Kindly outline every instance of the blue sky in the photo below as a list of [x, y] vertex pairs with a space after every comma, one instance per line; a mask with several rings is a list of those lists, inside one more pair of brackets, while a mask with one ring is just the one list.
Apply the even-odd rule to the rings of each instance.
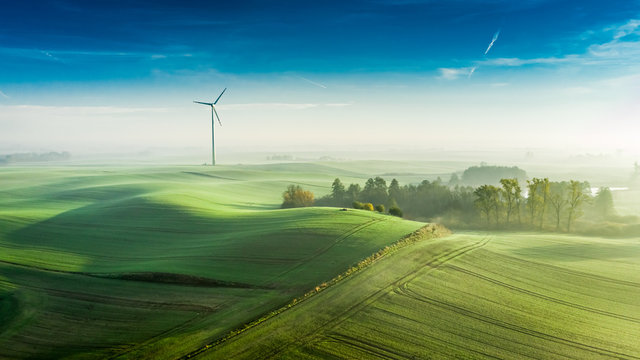
[[[508, 0], [370, 0], [309, 2], [291, 1], [57, 1], [4, 1], [0, 15], [0, 149], [81, 148], [85, 145], [111, 147], [117, 144], [134, 148], [207, 144], [206, 110], [192, 105], [190, 100], [211, 98], [224, 87], [231, 88], [220, 103], [225, 127], [219, 131], [221, 146], [236, 147], [243, 141], [266, 148], [378, 143], [391, 146], [419, 142], [421, 147], [490, 146], [615, 146], [637, 150], [628, 132], [608, 132], [606, 142], [597, 130], [599, 125], [614, 123], [637, 130], [640, 72], [640, 0], [582, 1]], [[506, 134], [533, 129], [524, 143]], [[553, 137], [538, 129], [551, 126], [555, 129]], [[440, 137], [433, 136], [433, 129], [441, 129]]]

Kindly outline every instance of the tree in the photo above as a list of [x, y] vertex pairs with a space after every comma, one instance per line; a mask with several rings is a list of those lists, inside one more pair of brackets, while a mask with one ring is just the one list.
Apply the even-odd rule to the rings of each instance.
[[375, 206], [375, 210], [380, 213], [384, 213], [385, 211], [385, 206], [383, 204], [379, 204]]
[[333, 200], [335, 204], [342, 206], [344, 203], [346, 193], [345, 188], [345, 187], [342, 183], [339, 178], [336, 178], [333, 183], [332, 186], [332, 193], [331, 195]]
[[518, 219], [518, 225], [522, 225], [521, 216], [523, 204], [522, 190], [520, 186], [519, 182], [516, 182], [516, 185], [514, 189], [514, 195], [516, 208], [516, 212]]
[[359, 200], [361, 191], [360, 185], [358, 184], [350, 184], [350, 185], [346, 192], [346, 197], [345, 201], [346, 203], [353, 202]]
[[540, 209], [541, 207], [540, 220], [540, 230], [541, 228], [542, 230], [544, 221], [546, 207], [547, 209], [550, 187], [550, 183], [548, 178], [545, 178], [540, 181], [540, 187], [539, 187], [541, 194], [540, 196], [541, 200]]
[[363, 210], [374, 211], [374, 207], [372, 203], [364, 203], [362, 208]]
[[568, 203], [567, 196], [567, 190], [568, 184], [565, 182], [554, 182], [550, 184], [549, 202], [553, 212], [556, 222], [556, 231], [560, 230], [560, 225], [561, 215], [564, 209]]
[[400, 208], [396, 206], [393, 206], [389, 208], [389, 214], [393, 216], [402, 217], [403, 217], [403, 213], [401, 209]]
[[510, 221], [511, 215], [514, 210], [518, 212], [518, 217], [520, 217], [519, 212], [519, 199], [521, 196], [521, 191], [518, 180], [517, 178], [512, 178], [510, 179], [501, 179], [500, 182], [502, 186], [502, 192], [504, 196], [506, 212], [506, 224], [509, 225]]
[[607, 187], [601, 187], [598, 192], [594, 199], [594, 207], [596, 212], [601, 218], [606, 219], [615, 213], [613, 198], [611, 190]]
[[314, 202], [314, 195], [312, 192], [303, 190], [299, 185], [292, 185], [287, 186], [287, 190], [283, 194], [283, 202], [280, 208], [286, 208], [305, 207], [312, 206]]
[[459, 185], [461, 181], [456, 173], [452, 173], [452, 174], [448, 182], [448, 186], [452, 187], [457, 186]]
[[498, 185], [501, 178], [517, 178], [523, 181], [527, 178], [526, 172], [518, 167], [491, 166], [481, 163], [481, 166], [473, 166], [466, 169], [462, 174], [461, 183], [466, 185], [479, 186], [485, 184]]
[[533, 178], [532, 180], [527, 180], [528, 195], [527, 198], [527, 205], [529, 212], [530, 222], [533, 226], [535, 219], [536, 215], [540, 202], [539, 189], [542, 180], [537, 178]]
[[379, 177], [375, 177], [374, 179], [370, 178], [366, 182], [363, 191], [362, 189], [361, 197], [364, 201], [368, 201], [372, 203], [386, 203], [388, 199], [388, 195], [386, 182], [383, 178]]
[[492, 211], [495, 213], [496, 225], [498, 224], [498, 207], [499, 195], [500, 189], [492, 185], [482, 185], [475, 190], [474, 193], [476, 195], [476, 199], [474, 202], [480, 211], [485, 214], [487, 220], [487, 224], [490, 225], [490, 216]]
[[581, 215], [581, 210], [580, 208], [584, 202], [588, 199], [588, 195], [585, 188], [589, 186], [579, 182], [580, 181], [571, 180], [569, 184], [569, 190], [568, 203], [569, 209], [567, 225], [567, 231], [570, 232], [571, 230], [571, 224], [573, 220]]
[[402, 191], [397, 180], [394, 177], [391, 182], [388, 189], [388, 194], [389, 198], [388, 205], [392, 207], [392, 202], [398, 201], [402, 201]]

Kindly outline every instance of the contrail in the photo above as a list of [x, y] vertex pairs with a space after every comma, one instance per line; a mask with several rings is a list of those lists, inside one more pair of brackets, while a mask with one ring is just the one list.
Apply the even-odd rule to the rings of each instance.
[[494, 35], [484, 54], [484, 55], [488, 55], [487, 54], [493, 46], [497, 39], [498, 39], [500, 32], [500, 30], [498, 30]]
[[9, 96], [4, 93], [4, 92], [0, 90], [0, 97], [9, 98]]
[[328, 87], [324, 85], [319, 83], [303, 77], [299, 76], [297, 77], [305, 81], [309, 82], [309, 83], [322, 88], [326, 89]]
[[468, 76], [469, 79], [473, 74], [477, 68], [477, 66], [473, 66], [470, 70]]
[[[484, 56], [486, 56], [497, 40], [500, 34], [500, 28], [493, 36], [493, 37], [490, 43], [484, 53]], [[477, 68], [478, 66], [477, 64], [470, 69], [468, 76], [468, 78], [472, 78], [471, 77]]]

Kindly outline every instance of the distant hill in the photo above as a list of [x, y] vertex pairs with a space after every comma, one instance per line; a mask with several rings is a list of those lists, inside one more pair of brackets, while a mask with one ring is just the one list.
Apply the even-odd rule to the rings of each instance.
[[4, 155], [0, 155], [0, 165], [4, 165], [12, 163], [35, 162], [61, 161], [70, 159], [71, 155], [69, 152], [51, 152], [47, 153], [17, 153]]

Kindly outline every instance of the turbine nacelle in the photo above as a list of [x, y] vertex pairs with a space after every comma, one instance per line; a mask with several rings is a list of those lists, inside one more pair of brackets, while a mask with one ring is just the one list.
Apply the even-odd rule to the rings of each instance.
[[222, 96], [226, 90], [228, 88], [225, 88], [213, 103], [204, 102], [198, 101], [192, 101], [195, 103], [206, 105], [210, 106], [212, 110], [212, 119], [213, 121], [214, 114], [218, 121], [221, 127], [222, 125], [219, 115], [215, 109], [215, 106]]

